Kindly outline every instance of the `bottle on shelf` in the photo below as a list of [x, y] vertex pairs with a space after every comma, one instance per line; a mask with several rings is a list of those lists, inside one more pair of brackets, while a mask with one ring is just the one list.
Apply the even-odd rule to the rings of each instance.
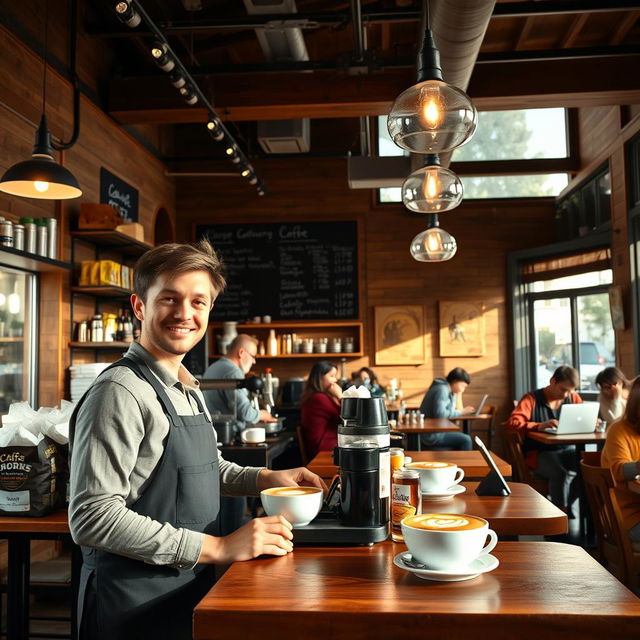
[[340, 377], [338, 383], [343, 390], [346, 389], [349, 382], [346, 375], [346, 358], [340, 358]]
[[[123, 341], [131, 343], [136, 337], [136, 330], [134, 327], [133, 322], [129, 314], [129, 311], [125, 311], [123, 326], [124, 330]], [[139, 328], [137, 337], [139, 338]]]
[[278, 341], [274, 329], [270, 329], [267, 346], [267, 352], [269, 356], [278, 356]]

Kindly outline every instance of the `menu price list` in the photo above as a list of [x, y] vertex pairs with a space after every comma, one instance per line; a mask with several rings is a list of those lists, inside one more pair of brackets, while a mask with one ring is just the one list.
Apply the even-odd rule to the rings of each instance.
[[307, 222], [293, 223], [202, 225], [197, 227], [197, 237], [207, 237], [220, 254], [227, 267], [227, 288], [217, 299], [213, 313], [215, 320], [239, 320], [267, 314], [276, 319], [325, 319], [354, 318], [358, 316], [357, 225], [355, 221], [342, 222]]

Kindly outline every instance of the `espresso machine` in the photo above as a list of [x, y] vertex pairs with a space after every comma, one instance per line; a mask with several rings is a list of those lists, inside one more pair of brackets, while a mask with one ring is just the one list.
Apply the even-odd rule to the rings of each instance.
[[390, 488], [390, 457], [389, 453], [390, 435], [387, 415], [383, 398], [343, 398], [341, 406], [341, 424], [338, 428], [338, 443], [333, 455], [335, 464], [339, 467], [339, 474], [332, 483], [325, 506], [316, 519], [306, 526], [295, 531], [295, 542], [305, 544], [368, 545], [385, 540], [388, 536]]

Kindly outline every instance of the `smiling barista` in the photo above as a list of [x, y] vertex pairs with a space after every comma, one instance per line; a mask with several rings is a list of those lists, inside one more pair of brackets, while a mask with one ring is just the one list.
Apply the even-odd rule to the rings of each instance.
[[217, 450], [215, 434], [196, 381], [181, 364], [182, 357], [203, 337], [214, 301], [225, 285], [220, 262], [208, 241], [194, 245], [165, 244], [146, 253], [136, 264], [131, 305], [141, 325], [140, 343], [133, 343], [123, 358], [103, 372], [78, 405], [71, 422], [71, 490], [69, 516], [73, 540], [82, 546], [83, 560], [78, 606], [80, 639], [170, 638], [174, 640], [191, 638], [192, 609], [214, 583], [210, 565], [252, 559], [262, 554], [285, 555], [292, 550], [291, 525], [281, 517], [255, 518], [229, 536], [215, 536], [220, 493], [256, 494], [264, 488], [302, 484], [326, 488], [320, 478], [303, 468], [278, 471], [238, 466], [222, 459]]

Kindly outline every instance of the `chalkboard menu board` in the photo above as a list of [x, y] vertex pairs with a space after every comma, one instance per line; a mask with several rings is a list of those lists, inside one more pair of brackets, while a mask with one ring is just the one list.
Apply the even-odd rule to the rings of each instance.
[[275, 320], [341, 319], [358, 317], [358, 289], [357, 222], [305, 222], [295, 223], [201, 225], [196, 228], [197, 237], [208, 237], [227, 265], [228, 289], [215, 301], [214, 320], [243, 320], [258, 316], [269, 315]]
[[134, 222], [138, 221], [138, 190], [133, 187], [110, 172], [105, 168], [101, 166], [100, 173], [100, 203], [114, 205], [118, 210], [119, 214], [123, 217], [125, 222]]

